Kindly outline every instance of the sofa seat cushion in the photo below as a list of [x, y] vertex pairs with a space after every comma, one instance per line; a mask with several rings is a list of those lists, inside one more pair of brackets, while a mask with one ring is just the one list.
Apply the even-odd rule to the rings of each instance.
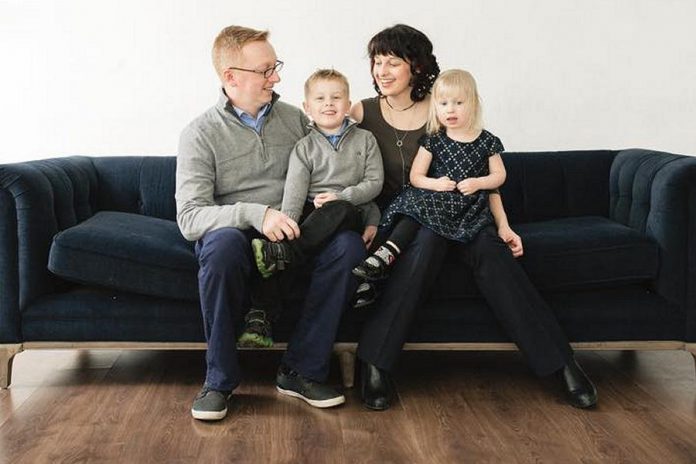
[[522, 264], [533, 282], [540, 290], [563, 290], [607, 287], [651, 280], [657, 276], [659, 262], [657, 244], [636, 230], [603, 217], [588, 216], [584, 217], [565, 218], [519, 225], [516, 230], [524, 239], [525, 253]]
[[184, 239], [180, 233], [177, 224], [173, 221], [136, 214], [108, 211], [103, 211], [82, 222], [55, 235], [50, 251], [48, 268], [53, 273], [68, 280], [84, 284], [94, 285], [146, 295], [182, 299], [194, 301], [198, 300], [197, 281], [197, 265], [192, 243]]
[[[658, 268], [658, 249], [656, 244], [637, 231], [606, 218], [597, 216], [585, 216], [550, 220], [516, 225], [512, 227], [522, 238], [524, 246], [524, 255], [519, 261], [536, 287], [543, 292], [598, 288], [635, 283], [643, 283], [656, 277]], [[433, 292], [433, 298], [440, 299], [471, 297], [479, 295], [471, 270], [464, 267], [451, 255], [446, 260]]]

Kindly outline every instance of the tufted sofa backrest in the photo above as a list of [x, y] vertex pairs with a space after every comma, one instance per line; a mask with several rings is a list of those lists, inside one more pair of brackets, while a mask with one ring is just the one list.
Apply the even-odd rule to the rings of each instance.
[[590, 151], [538, 152], [527, 152], [523, 153], [507, 152], [502, 154], [507, 173], [506, 183], [500, 188], [505, 208], [510, 224], [533, 222], [558, 218], [591, 215], [609, 217], [609, 177], [611, 166], [617, 152], [606, 150]]
[[[504, 153], [503, 158], [508, 174], [506, 182], [500, 191], [503, 195], [505, 208], [511, 223], [523, 223], [565, 217], [589, 215], [609, 216], [610, 205], [609, 176], [611, 165], [617, 152], [604, 150], [600, 151], [585, 151]], [[97, 209], [129, 212], [173, 220], [176, 216], [176, 207], [174, 198], [175, 184], [176, 158], [172, 156], [160, 157], [106, 157], [92, 158], [98, 179]]]
[[[650, 220], [659, 220], [659, 206], [657, 200], [661, 198], [660, 192], [653, 192], [654, 181], [660, 177], [670, 176], [674, 169], [687, 160], [684, 156], [642, 149], [628, 149], [619, 153], [612, 168], [610, 180], [610, 191], [611, 197], [610, 212], [611, 218], [618, 222], [645, 233], [650, 224]], [[673, 207], [677, 207], [677, 203], [667, 202]], [[649, 214], [652, 207], [653, 213], [652, 218]], [[657, 185], [664, 185], [658, 181]]]
[[145, 157], [108, 157], [92, 158], [97, 173], [99, 187], [97, 203], [99, 210], [110, 210], [134, 213], [165, 219], [176, 220], [176, 208], [174, 196], [175, 184], [176, 158], [172, 156], [149, 156]]

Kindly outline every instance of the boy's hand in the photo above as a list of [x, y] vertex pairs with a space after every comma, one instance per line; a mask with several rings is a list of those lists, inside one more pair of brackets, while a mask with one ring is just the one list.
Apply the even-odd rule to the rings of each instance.
[[366, 249], [369, 249], [376, 235], [377, 231], [377, 226], [371, 225], [367, 225], [369, 226], [366, 226], [362, 235], [362, 238], [366, 246]]
[[476, 193], [479, 189], [478, 182], [478, 178], [468, 178], [461, 181], [457, 184], [457, 188], [462, 194], [466, 195], [470, 195]]
[[323, 193], [321, 193], [316, 196], [313, 201], [315, 208], [319, 208], [329, 201], [334, 201], [338, 199], [337, 195], [333, 193], [327, 192]]
[[281, 212], [271, 208], [267, 208], [262, 225], [262, 232], [270, 241], [275, 242], [283, 240], [285, 238], [292, 240], [300, 236], [300, 230], [296, 222], [288, 216]]
[[498, 234], [501, 239], [507, 244], [515, 258], [522, 256], [524, 251], [523, 250], [522, 240], [520, 236], [513, 231], [510, 227], [502, 227], [498, 229]]
[[437, 178], [433, 184], [434, 186], [434, 190], [443, 192], [446, 191], [453, 191], [456, 187], [456, 183], [447, 176], [442, 176], [444, 177]]

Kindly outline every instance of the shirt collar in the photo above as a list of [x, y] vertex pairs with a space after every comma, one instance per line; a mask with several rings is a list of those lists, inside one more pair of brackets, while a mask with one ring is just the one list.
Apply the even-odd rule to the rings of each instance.
[[326, 134], [320, 129], [312, 121], [311, 125], [325, 138], [326, 138], [335, 149], [347, 130], [354, 122], [347, 117], [346, 117], [343, 122], [341, 127], [337, 133], [333, 134]]
[[[221, 86], [218, 101], [216, 105], [219, 110], [223, 111], [227, 110], [240, 118], [240, 113], [238, 113], [238, 109], [234, 106], [223, 88]], [[281, 96], [274, 91], [271, 102], [265, 105], [262, 108], [257, 117], [264, 115], [264, 116], [268, 113], [270, 109]], [[242, 113], [245, 113], [242, 109]], [[264, 107], [266, 108], [264, 111]]]
[[341, 127], [338, 132], [337, 132], [333, 134], [327, 134], [325, 133], [313, 123], [315, 128], [323, 135], [328, 138], [332, 138], [339, 137], [344, 133], [350, 124], [351, 123], [350, 119], [347, 117], [345, 117]]
[[271, 107], [271, 103], [269, 102], [260, 108], [255, 118], [247, 113], [247, 112], [233, 105], [232, 106], [233, 109], [240, 118], [247, 116], [248, 118], [258, 120], [266, 115]]

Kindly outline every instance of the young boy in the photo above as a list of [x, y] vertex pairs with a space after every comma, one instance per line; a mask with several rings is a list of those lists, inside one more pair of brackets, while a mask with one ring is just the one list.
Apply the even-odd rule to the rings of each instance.
[[294, 220], [304, 219], [300, 226], [300, 236], [290, 241], [273, 242], [263, 239], [252, 239], [252, 247], [257, 267], [262, 277], [251, 290], [251, 308], [245, 320], [246, 327], [239, 340], [241, 346], [272, 346], [271, 323], [278, 317], [281, 307], [277, 271], [302, 264], [312, 257], [337, 232], [347, 230], [360, 231], [368, 248], [375, 236], [380, 218], [379, 208], [372, 201], [381, 191], [384, 176], [381, 156], [375, 137], [368, 131], [358, 128], [356, 123], [346, 116], [350, 109], [349, 84], [345, 76], [334, 70], [323, 69], [315, 72], [305, 82], [303, 108], [312, 121], [309, 134], [298, 141], [291, 153], [283, 198], [282, 211]]

